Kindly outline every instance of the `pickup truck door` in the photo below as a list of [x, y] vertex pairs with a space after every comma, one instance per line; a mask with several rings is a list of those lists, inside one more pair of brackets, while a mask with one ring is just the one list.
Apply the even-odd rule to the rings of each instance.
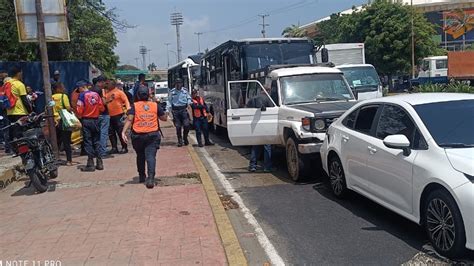
[[[278, 133], [278, 108], [265, 90], [260, 82], [255, 80], [244, 80], [242, 81], [229, 81], [227, 84], [227, 99], [228, 103], [227, 118], [227, 124], [228, 136], [233, 146], [273, 144], [280, 144], [280, 139]], [[265, 94], [273, 104], [273, 107], [268, 107], [260, 109], [247, 107], [247, 102], [262, 93]]]

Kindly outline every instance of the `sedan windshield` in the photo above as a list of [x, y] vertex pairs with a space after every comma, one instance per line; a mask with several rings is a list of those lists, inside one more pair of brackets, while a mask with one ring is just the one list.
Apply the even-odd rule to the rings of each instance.
[[413, 106], [426, 126], [434, 139], [439, 146], [445, 148], [461, 148], [474, 147], [474, 100], [462, 100], [458, 101], [454, 101], [434, 103]]
[[357, 90], [366, 90], [368, 89], [373, 90], [377, 90], [380, 83], [378, 75], [374, 68], [369, 66], [365, 66], [361, 67], [339, 68], [344, 74], [350, 86]]
[[353, 99], [350, 89], [341, 74], [310, 74], [308, 75], [290, 76], [281, 78], [282, 102], [287, 105], [303, 103], [329, 101], [337, 101]]

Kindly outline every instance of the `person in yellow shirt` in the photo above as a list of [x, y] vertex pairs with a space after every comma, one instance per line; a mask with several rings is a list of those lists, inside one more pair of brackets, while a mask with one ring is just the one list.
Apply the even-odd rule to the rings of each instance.
[[65, 92], [64, 84], [60, 82], [53, 83], [53, 93], [52, 98], [55, 102], [54, 111], [54, 117], [56, 125], [56, 131], [58, 139], [58, 146], [60, 147], [61, 144], [63, 144], [63, 148], [66, 153], [66, 160], [67, 158], [66, 166], [73, 166], [72, 159], [71, 139], [72, 131], [70, 130], [64, 129], [61, 120], [60, 112], [63, 108], [70, 112], [71, 108], [70, 102], [68, 96]]
[[[8, 81], [11, 85], [11, 90], [16, 99], [16, 103], [12, 108], [7, 110], [7, 114], [10, 122], [13, 123], [17, 121], [22, 117], [27, 115], [32, 112], [32, 109], [27, 98], [27, 93], [26, 88], [22, 80], [22, 71], [20, 67], [14, 66], [9, 71], [9, 77], [12, 78]], [[21, 128], [17, 127], [10, 127], [10, 140], [21, 137], [22, 132]]]
[[[124, 125], [123, 118], [128, 110], [130, 109], [130, 104], [126, 95], [123, 91], [117, 88], [116, 80], [107, 80], [105, 84], [106, 93], [105, 93], [107, 108], [109, 112], [110, 118], [109, 136], [112, 148], [110, 153], [113, 154], [119, 153], [122, 154], [128, 153], [128, 148], [127, 144], [123, 139], [121, 133]], [[121, 144], [122, 149], [120, 152], [118, 151], [117, 134]]]

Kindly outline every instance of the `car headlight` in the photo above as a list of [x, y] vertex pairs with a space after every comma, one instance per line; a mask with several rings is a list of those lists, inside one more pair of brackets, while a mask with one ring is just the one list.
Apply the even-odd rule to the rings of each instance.
[[465, 173], [464, 172], [465, 177], [469, 180], [474, 183], [474, 176], [469, 175]]
[[318, 131], [324, 130], [326, 128], [326, 124], [324, 120], [320, 119], [316, 119], [314, 124], [314, 128]]

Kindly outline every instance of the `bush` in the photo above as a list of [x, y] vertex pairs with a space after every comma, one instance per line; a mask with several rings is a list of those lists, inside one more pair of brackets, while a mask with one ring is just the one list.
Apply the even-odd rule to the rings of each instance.
[[435, 92], [456, 93], [474, 93], [474, 87], [462, 82], [457, 81], [447, 84], [430, 84], [432, 83], [420, 85], [414, 88], [415, 93], [416, 92], [425, 93]]

